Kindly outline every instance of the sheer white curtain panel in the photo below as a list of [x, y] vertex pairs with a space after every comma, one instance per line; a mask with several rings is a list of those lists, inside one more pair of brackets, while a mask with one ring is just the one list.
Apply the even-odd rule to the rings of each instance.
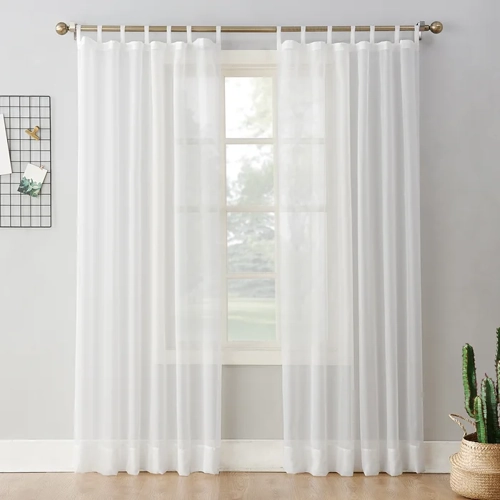
[[77, 471], [97, 471], [104, 474], [177, 471], [183, 476], [193, 471], [218, 472], [220, 445], [220, 405], [221, 369], [220, 348], [223, 236], [221, 220], [220, 95], [220, 46], [202, 38], [190, 43], [99, 42], [86, 37], [78, 41], [79, 104], [78, 207], [78, 263], [75, 430]]
[[376, 43], [372, 40], [356, 43], [298, 43], [285, 40], [279, 51], [278, 91], [279, 171], [279, 228], [280, 325], [283, 348], [285, 471], [324, 475], [331, 471], [350, 476], [355, 470], [371, 475], [384, 471], [394, 476], [406, 470], [422, 472], [422, 384], [420, 286], [418, 41], [408, 40]]

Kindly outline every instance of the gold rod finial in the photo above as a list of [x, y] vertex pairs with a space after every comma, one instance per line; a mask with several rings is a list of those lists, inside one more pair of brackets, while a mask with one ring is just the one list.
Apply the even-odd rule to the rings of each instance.
[[58, 22], [56, 26], [56, 31], [59, 35], [63, 35], [67, 34], [70, 28], [69, 27], [66, 23], [62, 22]]
[[438, 21], [433, 21], [435, 22], [432, 22], [429, 28], [432, 33], [434, 34], [438, 34], [442, 32], [444, 27], [443, 28], [443, 23], [442, 23]]

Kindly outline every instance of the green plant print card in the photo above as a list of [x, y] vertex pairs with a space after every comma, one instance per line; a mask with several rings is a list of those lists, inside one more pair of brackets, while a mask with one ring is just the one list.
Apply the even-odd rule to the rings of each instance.
[[37, 166], [32, 164], [28, 164], [25, 171], [18, 188], [18, 192], [34, 197], [38, 197], [40, 193], [47, 171], [43, 166]]

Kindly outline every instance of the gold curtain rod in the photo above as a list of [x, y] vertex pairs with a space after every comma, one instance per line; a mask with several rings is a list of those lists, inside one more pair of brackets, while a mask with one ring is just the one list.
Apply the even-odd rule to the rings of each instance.
[[[275, 26], [221, 26], [221, 33], [277, 33], [277, 27]], [[419, 22], [420, 32], [425, 32], [429, 31], [435, 34], [440, 34], [443, 30], [443, 23], [436, 21], [429, 25], [424, 22]], [[60, 35], [64, 35], [69, 32], [75, 33], [77, 25], [76, 23], [67, 24], [63, 22], [59, 22], [56, 26], [56, 32]], [[216, 33], [216, 26], [192, 26], [190, 30], [194, 33]], [[302, 31], [300, 26], [283, 26], [280, 30], [284, 33], [294, 33]], [[328, 26], [306, 26], [306, 32], [327, 32]], [[375, 31], [384, 32], [391, 32], [395, 31], [396, 26], [392, 25], [375, 26]], [[102, 32], [120, 32], [120, 25], [102, 25]], [[149, 33], [162, 33], [167, 31], [167, 26], [149, 26]], [[79, 25], [82, 32], [96, 32], [98, 27], [97, 25]], [[144, 26], [125, 26], [125, 32], [144, 32]], [[332, 32], [351, 32], [351, 26], [332, 26]], [[187, 30], [187, 26], [171, 26], [172, 33], [185, 33]], [[415, 30], [415, 25], [400, 25], [400, 31], [406, 32]], [[370, 26], [364, 25], [355, 27], [356, 32], [370, 32]]]

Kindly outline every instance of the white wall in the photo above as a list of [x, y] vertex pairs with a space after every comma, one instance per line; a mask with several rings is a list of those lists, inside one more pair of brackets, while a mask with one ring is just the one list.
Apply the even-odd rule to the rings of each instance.
[[[468, 340], [477, 347], [480, 373], [493, 367], [494, 329], [500, 322], [500, 58], [497, 47], [500, 8], [496, 0], [421, 0], [417, 2], [356, 0], [335, 3], [329, 0], [249, 0], [187, 0], [177, 2], [154, 0], [0, 1], [0, 94], [51, 94], [53, 109], [53, 229], [0, 229], [0, 439], [69, 439], [72, 435], [74, 366], [76, 211], [76, 48], [71, 36], [58, 37], [53, 28], [58, 21], [98, 24], [294, 24], [392, 24], [439, 20], [445, 22], [445, 31], [441, 36], [425, 35], [421, 48], [422, 231], [425, 395], [425, 432], [427, 440], [459, 439], [460, 434], [447, 419], [449, 411], [461, 411], [460, 346]], [[234, 367], [225, 369], [223, 435], [227, 438], [281, 438], [280, 367]], [[248, 401], [262, 408], [249, 414]]]

